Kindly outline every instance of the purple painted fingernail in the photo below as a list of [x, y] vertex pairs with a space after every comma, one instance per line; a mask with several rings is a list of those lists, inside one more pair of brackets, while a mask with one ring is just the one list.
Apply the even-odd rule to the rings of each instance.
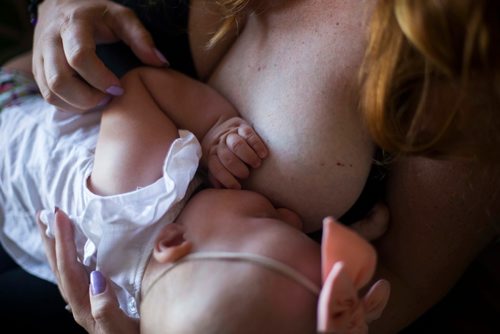
[[118, 96], [123, 95], [124, 91], [120, 86], [114, 85], [105, 90], [107, 93], [114, 96]]
[[166, 58], [158, 49], [154, 48], [154, 51], [157, 56], [161, 62], [165, 64], [165, 66], [170, 66], [170, 64]]
[[100, 271], [92, 271], [90, 275], [91, 290], [92, 294], [93, 295], [97, 295], [103, 293], [106, 288], [106, 281], [104, 277]]

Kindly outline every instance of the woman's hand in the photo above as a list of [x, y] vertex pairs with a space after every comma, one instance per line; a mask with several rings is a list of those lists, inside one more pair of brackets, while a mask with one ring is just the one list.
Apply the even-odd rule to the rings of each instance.
[[158, 66], [164, 65], [167, 61], [154, 46], [152, 38], [132, 11], [125, 7], [108, 0], [46, 0], [39, 5], [38, 12], [38, 21], [35, 29], [33, 51], [33, 73], [43, 96], [48, 102], [64, 110], [81, 112], [105, 105], [110, 99], [110, 95], [120, 95], [124, 92], [120, 85], [120, 81], [102, 62], [95, 53], [95, 45], [99, 43], [113, 43], [121, 40], [127, 44], [142, 62], [149, 65]]
[[86, 331], [92, 334], [132, 334], [139, 333], [139, 326], [138, 321], [128, 317], [119, 307], [116, 296], [111, 286], [104, 276], [99, 271], [93, 271], [90, 276], [90, 290], [88, 275], [83, 266], [77, 259], [77, 255], [72, 224], [66, 214], [59, 210], [55, 213], [54, 232], [54, 239], [47, 237], [45, 232], [46, 227], [37, 216], [37, 221], [50, 265], [57, 279], [59, 288], [63, 297], [67, 301], [75, 319]]

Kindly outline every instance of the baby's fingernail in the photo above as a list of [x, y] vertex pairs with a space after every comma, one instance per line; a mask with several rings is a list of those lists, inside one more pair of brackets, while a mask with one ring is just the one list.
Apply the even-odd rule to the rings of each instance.
[[107, 93], [114, 96], [119, 96], [123, 95], [124, 91], [120, 86], [114, 85], [112, 86], [111, 86], [107, 89], [106, 90]]
[[166, 58], [158, 49], [154, 48], [154, 51], [156, 55], [161, 62], [165, 64], [165, 66], [170, 66], [170, 64]]
[[92, 271], [90, 275], [91, 290], [92, 294], [92, 295], [96, 295], [100, 294], [105, 291], [106, 285], [106, 281], [104, 277], [100, 271]]

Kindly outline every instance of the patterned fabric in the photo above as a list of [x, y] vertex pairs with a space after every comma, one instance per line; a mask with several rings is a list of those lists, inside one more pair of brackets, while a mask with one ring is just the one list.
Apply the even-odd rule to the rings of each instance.
[[35, 82], [20, 72], [12, 70], [8, 70], [0, 68], [0, 112], [5, 108], [9, 106], [19, 104], [22, 97], [39, 94], [39, 90]]

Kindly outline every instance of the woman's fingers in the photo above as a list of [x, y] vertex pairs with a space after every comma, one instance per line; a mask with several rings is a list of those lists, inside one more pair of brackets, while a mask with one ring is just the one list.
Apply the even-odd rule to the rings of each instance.
[[[52, 271], [56, 277], [59, 283], [59, 275], [57, 269], [57, 262], [55, 246], [55, 239], [48, 237], [46, 231], [48, 226], [44, 224], [40, 218], [41, 212], [37, 212], [36, 217], [36, 221], [44, 246], [47, 258]], [[61, 291], [64, 299], [66, 299], [63, 292]]]
[[[61, 37], [64, 56], [67, 63], [71, 70], [78, 74], [81, 81], [86, 82], [88, 86], [101, 92], [101, 94], [121, 95], [123, 91], [120, 86], [120, 81], [104, 64], [99, 58], [96, 53], [96, 43], [94, 35], [94, 31], [88, 29], [85, 24], [86, 20], [81, 18], [81, 22], [68, 23], [61, 28]], [[97, 101], [92, 101], [94, 106]], [[84, 97], [89, 99], [89, 96]]]
[[106, 278], [99, 272], [93, 271], [90, 276], [90, 286], [89, 282], [89, 275], [77, 258], [77, 252], [74, 237], [74, 228], [70, 219], [63, 211], [56, 209], [53, 217], [54, 221], [53, 228], [54, 238], [47, 237], [45, 224], [41, 222], [40, 215], [37, 213], [37, 221], [51, 266], [57, 275], [59, 288], [64, 292], [64, 297], [67, 302], [76, 322], [85, 328], [89, 333], [100, 334], [110, 334], [115, 333], [134, 334], [139, 332], [139, 326], [137, 321], [129, 317], [121, 310], [112, 286]]
[[[44, 54], [43, 63], [45, 78], [39, 79], [48, 86], [47, 92], [43, 97], [50, 103], [64, 110], [71, 111], [80, 111], [90, 110], [100, 106], [109, 99], [108, 95], [100, 91], [91, 85], [86, 81], [68, 64], [67, 59], [69, 59], [61, 47], [55, 48], [47, 48]], [[117, 78], [113, 78], [112, 82], [119, 82]], [[88, 60], [92, 59], [89, 55]]]
[[[67, 86], [66, 92], [55, 92], [60, 96], [67, 101], [82, 109], [84, 106], [88, 109], [93, 108], [103, 99], [105, 94], [120, 95], [124, 92], [120, 87], [120, 81], [103, 63], [96, 53], [96, 42], [93, 30], [84, 19], [82, 22], [68, 23], [61, 28], [61, 39], [63, 60], [58, 62], [51, 62], [49, 68], [57, 68], [60, 70], [65, 70], [62, 75], [66, 82], [75, 87]], [[73, 94], [69, 94], [75, 89], [83, 95]], [[67, 68], [63, 68], [62, 63], [67, 64]], [[71, 73], [71, 77], [66, 78], [67, 73]], [[51, 50], [47, 50], [47, 55], [50, 51]]]
[[132, 334], [139, 333], [139, 326], [138, 321], [129, 317], [120, 309], [115, 292], [107, 279], [98, 271], [93, 271], [90, 275], [90, 279], [91, 283], [90, 288], [90, 302], [92, 311], [92, 315], [95, 322], [95, 326], [99, 329], [99, 333], [115, 333]]
[[36, 80], [45, 99], [50, 103], [64, 110], [78, 112], [95, 109], [106, 104], [112, 95], [120, 95], [124, 92], [120, 85], [120, 81], [105, 65], [95, 53], [96, 43], [112, 43], [122, 40], [127, 44], [143, 63], [155, 66], [165, 65], [166, 60], [156, 49], [152, 38], [132, 11], [125, 7], [112, 1], [96, 0], [88, 0], [83, 2], [78, 0], [68, 0], [64, 1], [46, 0], [38, 6], [39, 19], [35, 29], [33, 53], [33, 70]]
[[56, 209], [54, 225], [54, 233], [56, 242], [55, 247], [57, 261], [58, 271], [66, 277], [73, 278], [73, 276], [78, 276], [74, 273], [81, 273], [83, 269], [81, 265], [77, 260], [77, 256], [76, 247], [74, 239], [74, 232], [72, 223], [67, 215], [60, 210]]
[[81, 263], [77, 259], [77, 253], [74, 238], [74, 232], [72, 223], [66, 214], [58, 209], [55, 214], [54, 228], [55, 242], [55, 248], [57, 263], [57, 270], [59, 273], [59, 284], [65, 293], [67, 302], [70, 306], [76, 321], [86, 329], [94, 328], [94, 323], [92, 319], [88, 289], [89, 283], [88, 274]]
[[110, 6], [108, 11], [104, 14], [104, 21], [109, 28], [113, 31], [117, 39], [121, 40], [131, 48], [134, 53], [143, 63], [154, 66], [163, 66], [168, 65], [168, 61], [155, 47], [153, 39], [151, 35], [146, 29], [134, 13], [129, 9], [122, 6]]
[[[47, 226], [48, 220], [53, 218], [47, 210], [37, 214], [36, 222], [40, 232], [50, 266], [57, 280], [59, 289], [64, 299], [70, 304], [72, 309], [76, 309], [81, 313], [87, 312], [90, 315], [90, 308], [88, 298], [88, 281], [86, 272], [77, 260], [76, 249], [74, 242], [72, 224], [68, 217], [62, 211], [56, 210], [53, 217], [55, 221], [53, 226], [54, 238], [47, 236]], [[42, 222], [41, 215], [44, 215], [44, 219], [45, 223]]]

